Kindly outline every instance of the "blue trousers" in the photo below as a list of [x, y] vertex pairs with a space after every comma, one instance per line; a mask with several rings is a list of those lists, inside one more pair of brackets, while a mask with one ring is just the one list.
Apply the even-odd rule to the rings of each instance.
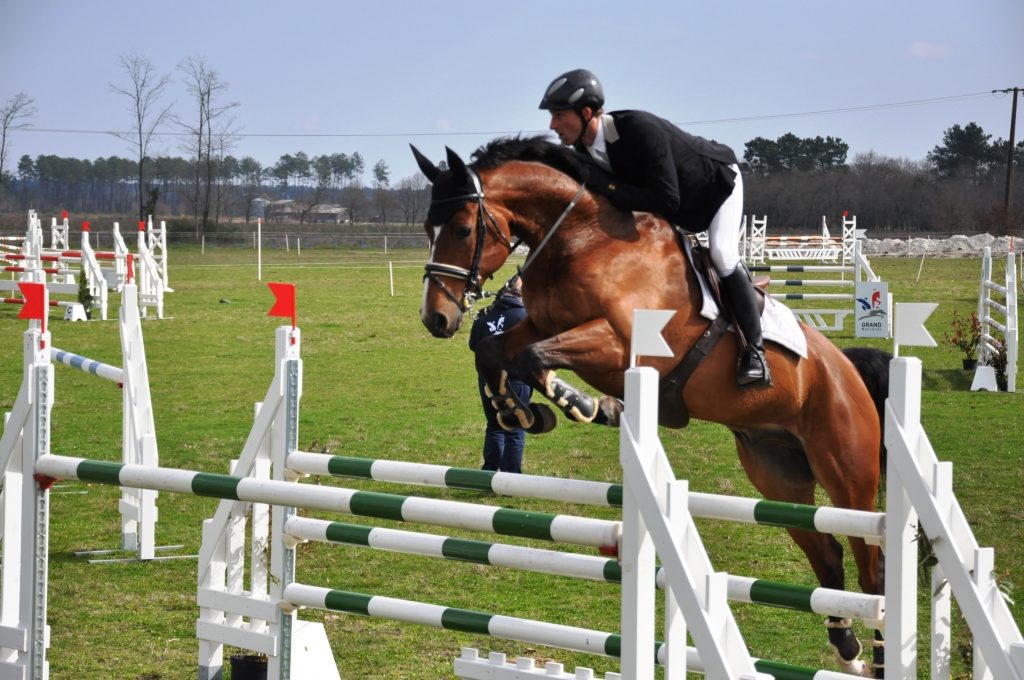
[[[481, 378], [478, 382], [478, 387], [486, 420], [486, 428], [483, 449], [483, 470], [491, 470], [515, 473], [521, 473], [526, 434], [525, 430], [518, 428], [509, 432], [503, 429], [497, 419], [497, 413], [484, 391], [485, 381]], [[532, 388], [527, 384], [517, 380], [509, 380], [509, 387], [525, 404], [531, 400]]]

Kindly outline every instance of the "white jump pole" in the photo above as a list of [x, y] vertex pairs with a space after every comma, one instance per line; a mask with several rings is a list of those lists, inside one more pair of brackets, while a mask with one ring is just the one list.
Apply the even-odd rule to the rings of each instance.
[[257, 277], [258, 281], [262, 281], [262, 257], [261, 240], [262, 238], [261, 233], [262, 219], [258, 217], [257, 224], [256, 240], [257, 250]]
[[388, 266], [389, 272], [390, 290], [390, 294], [393, 298], [394, 294], [394, 288], [393, 269], [393, 265], [392, 261], [389, 261]]

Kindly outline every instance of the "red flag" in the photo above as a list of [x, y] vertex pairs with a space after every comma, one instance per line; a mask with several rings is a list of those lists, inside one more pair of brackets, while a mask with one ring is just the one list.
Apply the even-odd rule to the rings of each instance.
[[24, 296], [25, 301], [17, 318], [24, 319], [33, 319], [41, 321], [41, 329], [44, 334], [46, 330], [47, 304], [47, 292], [45, 284], [41, 283], [35, 283], [19, 282], [18, 286]]
[[25, 302], [18, 316], [21, 319], [29, 319], [44, 320], [46, 315], [46, 293], [45, 284], [20, 282], [18, 286], [25, 298]]
[[845, 218], [849, 216], [849, 212], [845, 210], [842, 213], [842, 217]]
[[271, 290], [275, 297], [275, 302], [267, 316], [271, 316], [289, 318], [292, 320], [292, 327], [295, 328], [296, 324], [296, 293], [294, 284], [286, 283], [278, 283], [268, 282], [268, 286]]

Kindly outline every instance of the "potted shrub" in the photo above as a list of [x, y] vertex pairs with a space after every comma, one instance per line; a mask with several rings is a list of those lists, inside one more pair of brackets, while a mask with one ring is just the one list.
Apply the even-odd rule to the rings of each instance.
[[976, 312], [972, 312], [969, 317], [964, 317], [954, 310], [951, 326], [951, 331], [942, 333], [942, 341], [947, 345], [963, 352], [963, 370], [973, 370], [977, 364], [977, 351], [981, 336], [981, 324]]
[[263, 654], [238, 653], [230, 655], [231, 680], [266, 680], [268, 669], [268, 657]]
[[992, 344], [995, 349], [995, 353], [989, 353], [986, 360], [987, 365], [991, 366], [995, 369], [997, 386], [1000, 391], [1007, 391], [1008, 385], [1008, 380], [1006, 372], [1008, 360], [1006, 342], [998, 339], [994, 339]]

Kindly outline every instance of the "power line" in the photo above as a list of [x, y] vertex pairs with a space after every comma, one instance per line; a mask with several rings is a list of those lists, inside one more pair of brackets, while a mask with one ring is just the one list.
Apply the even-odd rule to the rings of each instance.
[[[815, 116], [881, 110], [967, 100], [992, 96], [992, 91], [988, 91], [906, 101], [818, 110], [715, 119], [684, 121], [679, 125], [690, 126], [807, 117]], [[230, 136], [241, 138], [372, 138], [405, 137], [486, 136], [521, 134], [542, 134], [547, 130], [483, 131], [348, 133], [231, 133]], [[136, 133], [123, 131], [85, 129], [43, 128], [29, 127], [17, 131], [65, 134], [87, 134], [121, 136]], [[191, 132], [159, 131], [154, 136], [171, 137], [190, 137], [195, 135]]]
[[854, 112], [880, 110], [905, 107], [981, 98], [991, 96], [992, 92], [978, 92], [965, 94], [882, 104], [865, 105], [849, 107], [801, 112], [774, 114], [768, 114], [752, 116], [709, 120], [689, 121], [683, 124], [688, 125], [711, 124], [802, 117]]

